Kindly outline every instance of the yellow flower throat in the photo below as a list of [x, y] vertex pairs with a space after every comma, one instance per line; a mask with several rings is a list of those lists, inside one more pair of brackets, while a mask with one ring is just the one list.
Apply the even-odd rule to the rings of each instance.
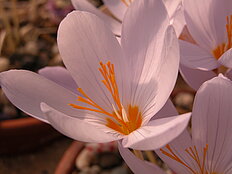
[[118, 89], [118, 88], [115, 76], [114, 65], [109, 62], [108, 61], [105, 65], [101, 62], [100, 61], [100, 66], [99, 70], [103, 78], [102, 82], [107, 89], [110, 93], [114, 102], [114, 104], [112, 104], [112, 112], [109, 112], [104, 109], [95, 102], [80, 88], [78, 88], [78, 91], [85, 97], [78, 96], [77, 101], [79, 101], [87, 104], [91, 107], [85, 107], [74, 104], [70, 104], [73, 108], [86, 110], [95, 112], [100, 113], [105, 115], [106, 126], [124, 135], [128, 135], [129, 134], [140, 127], [141, 127], [142, 121], [142, 116], [140, 111], [139, 110], [138, 106], [133, 106], [129, 104], [125, 109], [121, 102]]
[[228, 16], [227, 16], [226, 20], [227, 20], [226, 28], [227, 34], [227, 43], [225, 43], [225, 42], [217, 46], [212, 52], [215, 58], [218, 59], [222, 56], [221, 55], [231, 48], [232, 48], [232, 15]]

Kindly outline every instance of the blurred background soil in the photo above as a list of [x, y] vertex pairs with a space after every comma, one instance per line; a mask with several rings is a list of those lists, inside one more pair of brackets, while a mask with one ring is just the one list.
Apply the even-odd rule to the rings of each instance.
[[[65, 137], [61, 137], [46, 145], [45, 145], [38, 149], [34, 151], [26, 153], [21, 154], [17, 154], [9, 156], [0, 156], [0, 174], [53, 174], [57, 164], [62, 156], [64, 152], [68, 147], [72, 141], [71, 139]], [[17, 146], [17, 144], [14, 145]]]

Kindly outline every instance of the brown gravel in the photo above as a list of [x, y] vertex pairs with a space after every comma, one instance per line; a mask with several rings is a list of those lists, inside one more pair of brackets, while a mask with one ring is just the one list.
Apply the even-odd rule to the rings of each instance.
[[44, 147], [42, 147], [36, 151], [24, 154], [11, 156], [0, 156], [0, 174], [53, 174], [54, 171], [56, 166], [65, 150], [66, 150], [72, 141], [72, 140], [65, 137], [63, 137]]

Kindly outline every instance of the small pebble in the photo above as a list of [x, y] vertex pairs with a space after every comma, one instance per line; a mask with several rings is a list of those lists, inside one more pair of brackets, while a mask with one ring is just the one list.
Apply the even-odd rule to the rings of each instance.
[[186, 92], [183, 92], [179, 93], [174, 99], [174, 103], [175, 101], [176, 106], [182, 107], [184, 109], [190, 110], [192, 107], [194, 96], [191, 94]]
[[94, 164], [91, 168], [91, 170], [92, 174], [99, 174], [101, 170], [101, 168], [99, 166], [95, 165]]
[[64, 8], [68, 5], [70, 4], [66, 3], [70, 1], [56, 0], [55, 1], [55, 6], [58, 8]]
[[52, 54], [56, 55], [59, 54], [59, 51], [57, 43], [56, 45], [55, 43], [52, 47]]
[[27, 43], [24, 48], [26, 53], [32, 55], [37, 55], [38, 53], [38, 47], [36, 43], [37, 42], [31, 41], [27, 42]]
[[83, 170], [89, 167], [93, 158], [94, 155], [96, 155], [92, 152], [86, 149], [82, 150], [80, 154], [78, 156], [76, 160], [76, 164], [75, 162], [77, 168], [81, 170]]
[[63, 62], [61, 56], [58, 54], [52, 58], [49, 62], [49, 65], [58, 66], [63, 64]]
[[122, 164], [122, 160], [120, 156], [115, 153], [111, 152], [102, 152], [104, 153], [100, 153], [98, 156], [97, 160], [99, 164], [100, 167], [104, 169], [108, 169], [118, 166]]
[[112, 169], [111, 174], [127, 174], [128, 173], [127, 169], [123, 166], [122, 166]]
[[80, 174], [91, 174], [91, 168], [90, 167], [86, 167], [82, 169], [79, 173]]
[[[104, 153], [107, 152], [115, 153], [117, 150], [117, 142], [112, 142], [108, 143], [87, 143], [85, 147], [82, 151], [78, 156], [76, 160], [76, 167], [81, 170], [84, 168], [91, 166], [93, 164], [98, 164], [98, 154]], [[97, 162], [93, 162], [96, 161], [97, 161]]]

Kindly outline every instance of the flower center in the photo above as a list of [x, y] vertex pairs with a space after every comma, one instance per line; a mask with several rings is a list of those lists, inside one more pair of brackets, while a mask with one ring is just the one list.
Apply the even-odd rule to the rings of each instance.
[[215, 58], [218, 59], [222, 56], [221, 55], [231, 48], [232, 48], [232, 15], [228, 16], [227, 16], [226, 20], [227, 20], [226, 28], [227, 34], [227, 42], [225, 43], [223, 43], [217, 46], [212, 52]]
[[190, 147], [185, 149], [185, 151], [190, 157], [197, 165], [199, 169], [197, 170], [194, 169], [182, 159], [175, 154], [175, 153], [170, 146], [171, 145], [167, 145], [165, 146], [167, 150], [161, 149], [160, 150], [163, 154], [176, 161], [184, 166], [193, 174], [219, 174], [216, 172], [207, 170], [205, 165], [206, 161], [206, 157], [208, 149], [208, 144], [206, 144], [206, 145], [203, 149], [203, 155], [204, 156], [200, 157], [198, 152], [196, 146]]
[[101, 61], [99, 70], [104, 79], [102, 82], [107, 89], [110, 93], [114, 101], [114, 104], [112, 104], [112, 112], [108, 112], [101, 107], [89, 97], [88, 96], [81, 88], [78, 88], [78, 91], [85, 97], [78, 96], [77, 102], [78, 101], [80, 101], [89, 105], [91, 107], [85, 107], [74, 104], [68, 104], [77, 109], [80, 109], [87, 110], [104, 114], [106, 116], [105, 119], [106, 122], [105, 125], [110, 128], [124, 135], [128, 135], [129, 134], [140, 127], [141, 127], [142, 121], [142, 115], [140, 111], [139, 110], [138, 106], [133, 106], [129, 104], [125, 109], [121, 103], [117, 83], [115, 77], [114, 65], [109, 62], [105, 63], [104, 65]]

